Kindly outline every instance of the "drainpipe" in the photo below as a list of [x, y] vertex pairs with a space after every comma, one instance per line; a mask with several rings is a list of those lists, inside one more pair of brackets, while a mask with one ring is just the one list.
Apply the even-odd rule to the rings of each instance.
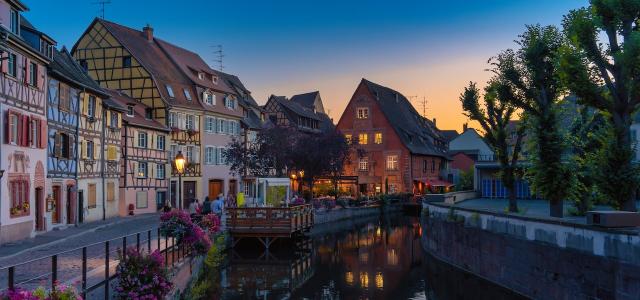
[[105, 147], [105, 133], [107, 124], [105, 124], [107, 111], [102, 102], [101, 104], [102, 108], [102, 121], [101, 144], [101, 164], [102, 192], [102, 211], [103, 213], [102, 220], [106, 220], [106, 203], [105, 196], [106, 198], [105, 191], [105, 161], [104, 157]]
[[[80, 104], [81, 100], [79, 96], [78, 103], [76, 115], [76, 138], [74, 142], [75, 152], [75, 158], [76, 162], [75, 169], [75, 174], [74, 178], [75, 182], [76, 198], [76, 203], [79, 204], [79, 189], [78, 174], [80, 154], [79, 143], [79, 129], [80, 125], [81, 109]], [[78, 223], [78, 219], [79, 217], [77, 213], [75, 217], [74, 223], [77, 227]], [[81, 210], [78, 207], [78, 212], [84, 213], [84, 207], [83, 206]], [[85, 87], [82, 90], [82, 97], [86, 92]], [[66, 196], [69, 197], [69, 195]], [[67, 214], [68, 216], [68, 211]]]

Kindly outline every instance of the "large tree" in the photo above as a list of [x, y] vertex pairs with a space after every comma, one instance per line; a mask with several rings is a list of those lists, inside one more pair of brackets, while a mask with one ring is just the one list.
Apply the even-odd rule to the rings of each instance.
[[525, 112], [527, 116], [528, 134], [529, 165], [525, 171], [534, 191], [550, 202], [550, 215], [554, 217], [563, 217], [563, 200], [569, 196], [573, 179], [569, 160], [565, 159], [569, 146], [560, 127], [559, 118], [559, 103], [563, 94], [563, 90], [557, 68], [557, 60], [558, 50], [562, 47], [563, 37], [559, 30], [553, 26], [530, 25], [517, 41], [520, 48], [516, 51], [508, 50], [501, 53], [493, 60], [494, 72], [504, 84], [501, 88], [506, 99]]
[[636, 211], [635, 192], [639, 185], [638, 169], [633, 163], [633, 146], [630, 134], [630, 126], [632, 122], [632, 114], [637, 111], [640, 100], [640, 2], [636, 0], [592, 0], [589, 7], [573, 10], [564, 18], [563, 24], [569, 43], [562, 49], [560, 65], [564, 80], [573, 93], [585, 104], [606, 112], [613, 129], [614, 142], [606, 145], [605, 158], [601, 165], [600, 190], [614, 201], [617, 208], [629, 211]]
[[504, 83], [500, 83], [497, 79], [493, 79], [485, 89], [484, 99], [484, 103], [481, 105], [480, 92], [475, 83], [471, 82], [460, 96], [460, 100], [462, 103], [463, 109], [469, 118], [478, 122], [483, 129], [485, 139], [494, 152], [500, 167], [500, 177], [504, 186], [507, 190], [509, 202], [509, 212], [518, 212], [517, 202], [515, 192], [515, 184], [518, 177], [518, 161], [521, 149], [522, 140], [524, 135], [524, 126], [518, 126], [515, 130], [515, 139], [509, 139], [513, 129], [509, 127], [511, 119], [514, 115], [516, 108], [509, 102], [505, 100], [501, 92]]

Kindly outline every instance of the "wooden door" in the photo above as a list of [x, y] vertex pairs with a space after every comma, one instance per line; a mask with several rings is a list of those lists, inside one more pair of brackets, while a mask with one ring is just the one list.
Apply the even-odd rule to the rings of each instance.
[[210, 200], [213, 200], [217, 198], [220, 193], [222, 193], [223, 189], [222, 183], [224, 183], [220, 180], [210, 180], [209, 183], [209, 196]]
[[53, 202], [55, 206], [53, 209], [52, 214], [52, 223], [56, 224], [60, 222], [61, 199], [61, 190], [60, 186], [53, 186], [52, 188], [53, 198]]
[[183, 209], [188, 209], [189, 205], [193, 199], [196, 199], [196, 182], [194, 181], [184, 181], [183, 184]]

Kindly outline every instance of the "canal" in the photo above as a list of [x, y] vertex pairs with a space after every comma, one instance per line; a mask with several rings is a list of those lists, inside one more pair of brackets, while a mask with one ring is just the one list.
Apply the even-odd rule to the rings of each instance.
[[420, 242], [422, 234], [429, 234], [418, 218], [400, 213], [378, 217], [318, 225], [313, 230], [308, 239], [291, 244], [284, 243], [276, 244], [270, 252], [259, 251], [259, 244], [246, 241], [234, 250], [210, 254], [207, 258], [207, 263], [189, 291], [183, 295], [183, 299], [439, 299], [520, 299], [523, 298], [505, 289], [437, 260], [424, 251]]

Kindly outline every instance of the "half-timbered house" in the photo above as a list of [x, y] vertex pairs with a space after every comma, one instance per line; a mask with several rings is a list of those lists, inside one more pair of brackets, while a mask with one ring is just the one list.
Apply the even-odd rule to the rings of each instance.
[[153, 36], [153, 29], [148, 26], [141, 31], [130, 28], [101, 19], [95, 19], [89, 26], [74, 46], [72, 54], [96, 81], [103, 87], [119, 91], [137, 100], [146, 106], [145, 115], [171, 127], [171, 137], [167, 144], [174, 150], [171, 154], [172, 159], [178, 150], [182, 150], [188, 160], [182, 180], [183, 184], [181, 188], [183, 203], [177, 204], [178, 174], [173, 167], [171, 171], [171, 202], [173, 206], [187, 207], [189, 200], [201, 195], [201, 183], [202, 171], [200, 161], [200, 149], [201, 145], [200, 120], [202, 116], [203, 108], [191, 81], [184, 75], [159, 44], [160, 40]]
[[264, 110], [270, 122], [278, 126], [283, 126], [292, 127], [301, 132], [312, 133], [317, 133], [335, 128], [330, 118], [325, 114], [319, 92], [312, 92], [293, 96], [290, 100], [283, 96], [271, 95], [264, 106]]
[[36, 228], [43, 229], [45, 206], [47, 147], [46, 96], [46, 66], [51, 61], [50, 51], [55, 42], [29, 24], [27, 26], [21, 25], [22, 21], [21, 13], [28, 9], [20, 0], [0, 0], [0, 34], [2, 38], [0, 44], [1, 59], [0, 90], [0, 110], [2, 142], [0, 146], [0, 243], [26, 238], [34, 234]]
[[122, 154], [120, 160], [119, 194], [120, 200], [120, 215], [148, 213], [157, 211], [166, 204], [168, 193], [168, 181], [169, 175], [167, 171], [170, 166], [167, 149], [170, 131], [167, 126], [151, 118], [147, 113], [149, 108], [137, 100], [117, 91], [109, 90], [112, 100], [127, 109], [122, 118], [122, 131], [119, 144], [122, 149]]
[[102, 127], [102, 143], [104, 146], [101, 152], [102, 177], [103, 194], [99, 197], [102, 199], [105, 209], [104, 213], [106, 218], [117, 216], [119, 215], [121, 206], [120, 202], [126, 201], [120, 198], [119, 187], [121, 168], [120, 160], [122, 156], [121, 150], [122, 122], [122, 115], [127, 111], [125, 107], [118, 102], [110, 98], [105, 98], [101, 101], [104, 107], [102, 117], [105, 123]]

